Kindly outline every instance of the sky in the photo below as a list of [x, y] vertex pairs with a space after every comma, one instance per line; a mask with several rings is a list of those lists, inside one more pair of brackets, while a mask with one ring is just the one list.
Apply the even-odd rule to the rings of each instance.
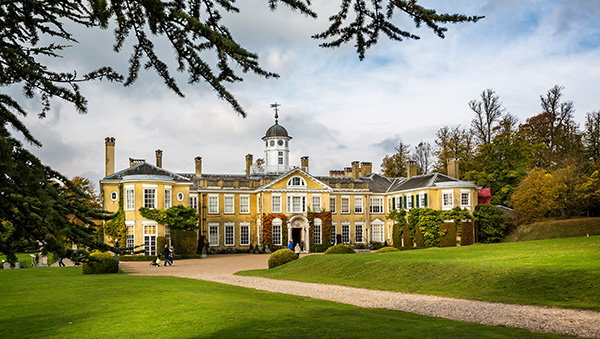
[[[246, 154], [253, 154], [255, 159], [264, 156], [264, 143], [260, 140], [275, 121], [271, 103], [281, 103], [279, 123], [290, 133], [290, 165], [300, 166], [300, 156], [310, 156], [310, 174], [327, 175], [329, 170], [347, 168], [353, 160], [372, 162], [374, 171], [378, 171], [383, 157], [392, 153], [399, 141], [415, 146], [421, 141], [434, 143], [436, 131], [445, 126], [469, 126], [474, 116], [467, 103], [478, 98], [487, 87], [494, 89], [508, 112], [522, 121], [541, 112], [540, 97], [555, 85], [564, 86], [564, 99], [574, 101], [575, 119], [583, 128], [586, 113], [600, 110], [600, 21], [600, 0], [543, 1], [539, 0], [502, 0], [420, 1], [422, 5], [443, 12], [486, 16], [479, 23], [449, 24], [445, 39], [440, 39], [425, 28], [416, 29], [413, 23], [399, 13], [395, 17], [395, 24], [420, 36], [420, 40], [391, 41], [384, 37], [368, 51], [364, 61], [360, 61], [351, 44], [337, 49], [323, 49], [310, 36], [328, 27], [327, 18], [336, 12], [338, 1], [313, 1], [313, 8], [319, 15], [318, 19], [308, 18], [281, 5], [275, 12], [269, 11], [266, 0], [243, 0], [238, 3], [241, 14], [225, 14], [224, 21], [237, 41], [258, 56], [263, 68], [280, 74], [280, 79], [266, 79], [246, 73], [244, 81], [228, 87], [248, 113], [246, 118], [241, 117], [206, 84], [186, 85], [184, 73], [177, 76], [185, 96], [181, 98], [167, 88], [153, 71], [142, 70], [136, 83], [128, 87], [108, 82], [84, 83], [81, 87], [88, 100], [88, 114], [79, 114], [69, 103], [54, 101], [51, 111], [44, 120], [31, 113], [24, 121], [44, 147], [29, 147], [44, 162], [68, 177], [86, 176], [96, 183], [105, 175], [104, 137], [116, 137], [116, 170], [127, 168], [129, 157], [141, 158], [155, 164], [155, 149], [163, 149], [163, 168], [179, 173], [193, 173], [195, 156], [203, 157], [203, 173], [244, 174]], [[113, 31], [75, 28], [75, 37], [80, 42], [65, 52], [63, 58], [47, 61], [52, 68], [82, 73], [107, 64], [126, 74], [130, 50], [113, 52]], [[166, 59], [173, 56], [164, 40], [156, 39], [156, 49]], [[39, 104], [23, 100], [26, 107], [35, 113], [39, 110]], [[9, 88], [14, 93], [20, 93], [20, 88]]]

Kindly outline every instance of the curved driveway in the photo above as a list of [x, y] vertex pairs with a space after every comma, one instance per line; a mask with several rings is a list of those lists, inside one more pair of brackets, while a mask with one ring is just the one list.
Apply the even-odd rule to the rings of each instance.
[[125, 273], [136, 275], [161, 275], [190, 278], [211, 281], [279, 293], [284, 293], [327, 300], [364, 307], [392, 309], [425, 315], [490, 325], [499, 325], [523, 328], [538, 332], [546, 332], [600, 338], [600, 312], [486, 302], [425, 295], [363, 289], [343, 286], [268, 279], [257, 277], [235, 276], [236, 271], [255, 269], [267, 269], [268, 254], [238, 254], [234, 255], [212, 255], [205, 259], [176, 260], [173, 267], [151, 267], [148, 262], [121, 262], [120, 267]]

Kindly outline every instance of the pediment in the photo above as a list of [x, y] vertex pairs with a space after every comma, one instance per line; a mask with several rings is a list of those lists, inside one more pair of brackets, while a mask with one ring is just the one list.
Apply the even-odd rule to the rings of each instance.
[[261, 187], [261, 189], [268, 190], [292, 190], [296, 191], [307, 190], [331, 190], [331, 187], [307, 173], [299, 168], [295, 168], [282, 175]]

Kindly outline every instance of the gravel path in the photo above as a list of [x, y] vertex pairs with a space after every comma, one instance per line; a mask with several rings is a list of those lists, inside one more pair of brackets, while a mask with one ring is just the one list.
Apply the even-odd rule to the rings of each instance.
[[194, 259], [175, 262], [173, 267], [150, 267], [148, 262], [120, 262], [121, 269], [129, 274], [138, 275], [161, 275], [183, 277], [217, 282], [273, 292], [297, 295], [355, 305], [362, 307], [392, 309], [425, 315], [489, 325], [499, 325], [523, 328], [538, 332], [544, 332], [600, 338], [600, 312], [485, 302], [424, 295], [372, 290], [342, 286], [291, 281], [276, 280], [257, 277], [236, 276], [232, 274], [240, 270], [261, 269], [267, 268], [268, 255], [211, 255], [206, 259]]

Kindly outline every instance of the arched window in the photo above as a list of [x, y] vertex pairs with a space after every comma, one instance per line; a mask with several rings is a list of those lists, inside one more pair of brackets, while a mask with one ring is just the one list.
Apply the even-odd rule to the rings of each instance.
[[307, 187], [306, 182], [302, 177], [298, 176], [294, 176], [288, 180], [287, 185], [289, 187]]

